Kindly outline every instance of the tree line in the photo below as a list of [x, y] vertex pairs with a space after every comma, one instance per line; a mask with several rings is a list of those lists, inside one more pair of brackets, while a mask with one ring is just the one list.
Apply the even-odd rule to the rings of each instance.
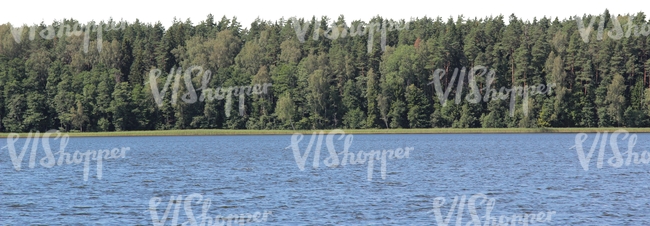
[[[104, 25], [116, 23], [112, 20], [82, 24], [71, 18], [30, 27], [8, 24], [0, 25], [0, 132], [46, 131], [50, 129], [89, 131], [158, 130], [175, 129], [315, 129], [354, 128], [403, 128], [606, 127], [613, 126], [650, 127], [650, 37], [645, 13], [612, 15], [606, 9], [603, 14], [572, 17], [563, 20], [546, 18], [522, 21], [513, 14], [506, 19], [502, 16], [470, 19], [462, 16], [446, 19], [428, 17], [397, 21], [376, 16], [367, 22], [355, 20], [348, 24], [343, 15], [335, 20], [325, 17], [279, 19], [273, 22], [257, 19], [246, 29], [234, 18], [223, 17], [218, 22], [212, 15], [195, 25], [189, 19], [184, 22], [176, 19], [168, 29], [157, 23], [128, 22], [119, 29], [105, 29], [101, 34], [81, 35], [81, 31], [95, 32]], [[232, 103], [216, 99], [190, 103], [171, 101], [188, 93], [185, 76], [175, 72], [198, 66], [211, 71], [208, 87], [234, 87], [270, 83], [267, 93], [232, 99]], [[463, 98], [474, 90], [458, 85], [461, 80], [468, 85], [468, 76], [460, 75], [453, 81], [454, 71], [481, 65], [495, 72], [492, 81], [486, 81], [486, 76], [473, 77], [483, 96], [488, 89], [544, 84], [555, 84], [549, 95], [535, 95], [516, 99], [514, 113], [510, 115], [510, 100], [497, 98], [476, 103]], [[170, 76], [177, 76], [181, 83], [179, 93], [152, 91], [150, 75], [152, 70], [159, 70], [155, 88], [161, 89]], [[435, 70], [442, 87], [450, 92], [446, 105], [441, 103], [433, 83]], [[193, 87], [202, 87], [202, 76], [190, 73], [188, 78]], [[400, 24], [402, 29], [382, 29], [383, 24]], [[156, 102], [153, 92], [164, 94], [161, 107]], [[228, 109], [233, 112], [226, 113], [226, 104], [240, 106]], [[455, 104], [455, 95], [461, 95], [463, 99]], [[78, 23], [80, 30], [67, 30]]]

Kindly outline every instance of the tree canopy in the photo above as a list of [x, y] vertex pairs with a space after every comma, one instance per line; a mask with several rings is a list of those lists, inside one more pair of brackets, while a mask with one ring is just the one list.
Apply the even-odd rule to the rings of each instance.
[[[503, 16], [484, 18], [418, 18], [411, 21], [396, 21], [378, 16], [367, 22], [357, 20], [348, 23], [342, 15], [335, 20], [328, 18], [282, 18], [274, 22], [257, 19], [246, 29], [234, 18], [215, 21], [212, 15], [195, 25], [190, 21], [176, 21], [167, 29], [159, 23], [123, 22], [122, 26], [107, 29], [114, 21], [83, 24], [73, 19], [22, 27], [6, 23], [0, 26], [0, 132], [46, 131], [50, 129], [90, 131], [189, 129], [197, 128], [252, 129], [413, 128], [450, 127], [607, 127], [611, 126], [650, 127], [650, 26], [644, 13], [611, 16], [606, 9], [603, 14], [572, 17], [561, 20], [546, 18], [523, 21], [512, 14], [505, 23]], [[231, 99], [207, 98], [190, 104], [182, 101], [188, 92], [184, 76], [175, 76], [193, 65], [211, 71], [208, 88], [243, 86], [272, 83], [267, 93]], [[477, 104], [464, 98], [475, 90], [470, 84], [476, 84], [481, 95], [486, 95], [489, 90], [543, 84], [556, 86], [546, 95], [532, 95], [527, 99], [517, 96], [512, 117], [510, 113], [510, 99], [480, 98]], [[152, 68], [162, 71], [155, 81], [159, 93], [167, 80], [171, 83], [159, 106], [153, 95], [149, 75]], [[481, 65], [495, 72], [493, 79], [483, 76], [468, 77], [470, 68]], [[437, 78], [443, 91], [450, 90], [446, 103], [441, 103], [433, 81]], [[201, 76], [192, 76], [189, 82], [199, 88], [203, 81]], [[181, 80], [178, 92], [171, 91], [176, 78]], [[453, 75], [464, 67], [465, 74]], [[436, 77], [436, 69], [445, 76]]]

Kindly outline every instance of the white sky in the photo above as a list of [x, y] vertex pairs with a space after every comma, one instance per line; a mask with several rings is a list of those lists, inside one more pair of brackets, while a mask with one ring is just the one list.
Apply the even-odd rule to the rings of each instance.
[[169, 1], [101, 0], [99, 4], [78, 0], [34, 0], [30, 1], [5, 1], [0, 16], [0, 25], [9, 22], [15, 25], [25, 23], [29, 25], [43, 21], [47, 23], [65, 18], [73, 18], [82, 22], [107, 20], [112, 17], [115, 21], [122, 19], [132, 22], [137, 18], [146, 23], [153, 23], [160, 21], [167, 29], [175, 17], [184, 22], [188, 17], [195, 25], [204, 20], [208, 14], [212, 13], [218, 22], [224, 14], [229, 18], [236, 16], [243, 27], [247, 27], [258, 17], [264, 20], [276, 21], [282, 17], [287, 18], [294, 16], [308, 18], [325, 15], [333, 19], [342, 14], [348, 23], [358, 19], [367, 21], [377, 14], [388, 19], [404, 19], [441, 16], [445, 20], [451, 16], [455, 18], [462, 14], [467, 18], [495, 16], [503, 13], [506, 23], [509, 15], [513, 13], [519, 18], [530, 20], [546, 16], [557, 17], [561, 20], [573, 15], [600, 14], [607, 8], [611, 14], [635, 14], [650, 4], [644, 0], [639, 0], [634, 2], [591, 0], [593, 1], [553, 0], [535, 0], [531, 1], [513, 0], [508, 1], [470, 0], [450, 0], [440, 1], [430, 0], [370, 1], [363, 3], [353, 0], [302, 1], [294, 0], [191, 0]]

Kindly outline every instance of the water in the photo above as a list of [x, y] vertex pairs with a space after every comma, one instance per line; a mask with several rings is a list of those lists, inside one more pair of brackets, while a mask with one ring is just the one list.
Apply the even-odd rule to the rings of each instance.
[[[328, 168], [324, 162], [329, 156], [326, 135], [323, 140], [318, 169], [313, 166], [314, 146], [301, 171], [291, 148], [291, 135], [254, 136], [205, 136], [70, 138], [65, 152], [129, 147], [122, 158], [103, 160], [102, 177], [98, 178], [96, 160], [89, 160], [88, 179], [84, 180], [84, 164], [56, 165], [46, 169], [39, 161], [47, 155], [40, 142], [37, 150], [35, 167], [29, 168], [31, 145], [25, 152], [19, 172], [15, 168], [8, 148], [1, 149], [0, 156], [0, 220], [1, 225], [55, 224], [76, 225], [153, 225], [149, 202], [157, 196], [160, 203], [155, 210], [160, 219], [172, 196], [186, 197], [195, 193], [212, 202], [206, 214], [213, 219], [218, 215], [269, 213], [264, 222], [248, 223], [254, 225], [440, 225], [433, 210], [434, 199], [443, 197], [447, 200], [439, 209], [445, 219], [455, 196], [468, 198], [478, 193], [494, 200], [493, 217], [555, 212], [547, 222], [532, 225], [650, 225], [649, 166], [645, 164], [623, 165], [617, 168], [610, 165], [607, 160], [614, 156], [610, 146], [606, 147], [602, 169], [597, 167], [598, 146], [585, 172], [574, 147], [576, 134], [479, 134], [399, 135], [354, 135], [349, 151], [356, 154], [360, 151], [380, 150], [413, 147], [407, 157], [387, 159], [383, 180], [380, 160], [375, 160], [370, 181], [367, 163]], [[650, 134], [639, 134], [634, 151], [650, 150]], [[202, 204], [195, 198], [190, 204], [194, 217], [201, 224]], [[188, 221], [184, 201], [176, 219], [178, 224]], [[301, 155], [305, 152], [311, 136], [307, 134], [298, 144]], [[476, 203], [479, 218], [485, 216], [486, 206], [480, 198]], [[343, 152], [344, 140], [337, 135], [333, 141], [336, 151]], [[583, 144], [585, 153], [589, 151], [596, 134], [591, 134]], [[466, 204], [462, 216], [462, 226], [472, 220]], [[627, 141], [620, 136], [617, 144], [623, 153], [627, 150]], [[49, 139], [54, 153], [59, 150], [59, 140]], [[18, 156], [26, 140], [21, 138], [15, 145]], [[175, 207], [171, 207], [165, 225], [171, 225]], [[456, 225], [457, 208], [451, 216], [449, 225]], [[0, 145], [7, 146], [7, 139], [2, 139]]]

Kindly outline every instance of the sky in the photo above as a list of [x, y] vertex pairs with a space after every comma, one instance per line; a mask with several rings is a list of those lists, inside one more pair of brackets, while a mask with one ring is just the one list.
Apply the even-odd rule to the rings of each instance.
[[567, 19], [571, 16], [587, 14], [601, 14], [607, 7], [612, 15], [637, 13], [650, 4], [642, 1], [624, 3], [617, 1], [581, 1], [563, 0], [521, 1], [453, 0], [441, 1], [429, 0], [412, 1], [408, 0], [392, 1], [369, 1], [363, 2], [351, 0], [306, 1], [288, 0], [237, 0], [221, 1], [195, 0], [165, 1], [105, 0], [100, 4], [79, 0], [54, 1], [50, 0], [34, 0], [30, 1], [8, 1], [3, 3], [3, 11], [0, 15], [0, 24], [9, 23], [15, 26], [19, 24], [39, 24], [44, 20], [48, 25], [51, 21], [73, 18], [82, 22], [107, 20], [110, 18], [132, 22], [138, 19], [142, 22], [151, 23], [161, 22], [167, 29], [175, 18], [184, 21], [189, 18], [195, 25], [206, 19], [208, 14], [213, 14], [217, 22], [224, 16], [231, 18], [235, 15], [243, 27], [247, 27], [257, 18], [274, 21], [295, 16], [307, 18], [326, 16], [336, 20], [340, 15], [344, 15], [348, 23], [354, 20], [368, 21], [376, 15], [395, 20], [428, 17], [456, 18], [460, 15], [470, 18], [503, 15], [506, 23], [509, 15], [513, 13], [522, 20], [531, 20], [545, 16], [554, 18]]

